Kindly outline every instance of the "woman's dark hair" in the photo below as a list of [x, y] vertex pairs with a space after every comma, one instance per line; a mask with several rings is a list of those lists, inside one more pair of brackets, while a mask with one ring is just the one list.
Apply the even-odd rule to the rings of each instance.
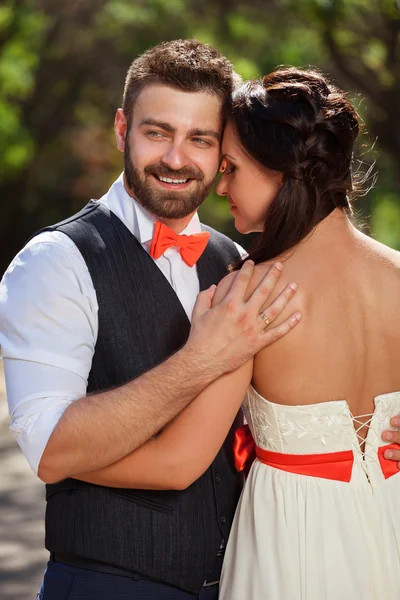
[[248, 257], [257, 263], [273, 259], [292, 248], [307, 236], [314, 227], [338, 207], [351, 213], [350, 197], [355, 190], [352, 180], [351, 165], [355, 141], [359, 132], [358, 115], [344, 93], [325, 78], [318, 70], [290, 68], [279, 68], [259, 81], [250, 81], [237, 88], [232, 97], [230, 118], [239, 143], [247, 155], [264, 167], [283, 173], [283, 185], [268, 209], [263, 233], [258, 237]]

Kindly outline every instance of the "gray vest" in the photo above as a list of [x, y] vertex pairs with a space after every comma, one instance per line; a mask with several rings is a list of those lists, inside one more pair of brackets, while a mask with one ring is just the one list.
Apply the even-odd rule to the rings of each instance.
[[[241, 488], [241, 479], [234, 470], [232, 450], [233, 432], [239, 423], [237, 419], [219, 453], [206, 473], [184, 491], [157, 491], [134, 489], [117, 489], [94, 485], [70, 479], [46, 486], [46, 548], [54, 552], [68, 552], [115, 565], [197, 594], [212, 567], [223, 539], [227, 540]], [[80, 213], [49, 229], [63, 232], [74, 241], [86, 262], [96, 291], [99, 308], [99, 331], [88, 384], [88, 392], [95, 392], [123, 384], [155, 366], [183, 346], [189, 336], [190, 324], [182, 305], [169, 283], [138, 241], [115, 215], [98, 202], [91, 201]], [[229, 264], [238, 260], [239, 254], [233, 242], [218, 232], [205, 227], [211, 234], [210, 241], [197, 266], [201, 290], [205, 289], [225, 276]], [[207, 430], [203, 440], [207, 444]]]

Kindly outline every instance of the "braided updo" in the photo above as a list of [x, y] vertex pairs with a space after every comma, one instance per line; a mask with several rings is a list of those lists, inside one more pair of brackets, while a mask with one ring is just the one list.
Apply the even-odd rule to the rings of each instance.
[[318, 71], [309, 69], [279, 68], [259, 81], [249, 81], [238, 88], [232, 97], [230, 120], [240, 145], [250, 157], [266, 168], [283, 173], [284, 178], [281, 190], [268, 209], [264, 230], [249, 255], [256, 263], [272, 259], [292, 248], [308, 235], [314, 227], [338, 207], [351, 213], [350, 199], [353, 189], [351, 166], [355, 140], [359, 132], [358, 116], [345, 94], [331, 83]]

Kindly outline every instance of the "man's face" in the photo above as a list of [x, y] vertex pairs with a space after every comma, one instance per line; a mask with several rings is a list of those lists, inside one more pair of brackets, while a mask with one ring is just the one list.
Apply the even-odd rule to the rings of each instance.
[[143, 89], [135, 103], [131, 128], [126, 137], [124, 154], [126, 182], [133, 196], [151, 213], [161, 218], [170, 219], [181, 219], [194, 212], [210, 193], [215, 180], [220, 158], [220, 141], [222, 132], [221, 101], [217, 96], [203, 92], [185, 92], [160, 84], [150, 84]]

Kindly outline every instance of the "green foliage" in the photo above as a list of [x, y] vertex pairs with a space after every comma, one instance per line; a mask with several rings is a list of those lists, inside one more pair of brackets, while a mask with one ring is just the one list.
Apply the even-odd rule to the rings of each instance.
[[374, 236], [380, 241], [396, 249], [400, 250], [400, 207], [398, 195], [392, 194], [389, 194], [380, 196], [379, 202], [373, 212], [371, 220], [371, 225]]
[[[34, 142], [28, 128], [24, 126], [20, 102], [28, 98], [35, 84], [35, 73], [39, 60], [40, 36], [46, 25], [46, 17], [40, 12], [27, 9], [13, 11], [12, 6], [0, 7], [0, 39], [6, 40], [2, 47], [0, 57], [0, 174], [2, 178], [7, 179], [18, 174], [32, 159], [34, 154]], [[7, 33], [17, 23], [15, 34], [7, 39]]]
[[[398, 136], [400, 96], [400, 12], [396, 0], [235, 0], [51, 0], [10, 0], [0, 11], [0, 181], [3, 217], [0, 221], [0, 273], [18, 248], [33, 231], [78, 209], [91, 197], [99, 197], [122, 167], [122, 158], [115, 148], [112, 127], [115, 109], [120, 105], [125, 74], [133, 58], [150, 46], [169, 39], [197, 37], [201, 41], [215, 45], [233, 61], [238, 71], [245, 79], [262, 76], [279, 64], [305, 66], [314, 65], [327, 72], [356, 98], [363, 98], [360, 108], [372, 141], [377, 140], [373, 157], [380, 171], [377, 186], [359, 205], [378, 239], [400, 249], [400, 141]], [[201, 209], [204, 219], [232, 235], [232, 221], [225, 201], [213, 194]]]

